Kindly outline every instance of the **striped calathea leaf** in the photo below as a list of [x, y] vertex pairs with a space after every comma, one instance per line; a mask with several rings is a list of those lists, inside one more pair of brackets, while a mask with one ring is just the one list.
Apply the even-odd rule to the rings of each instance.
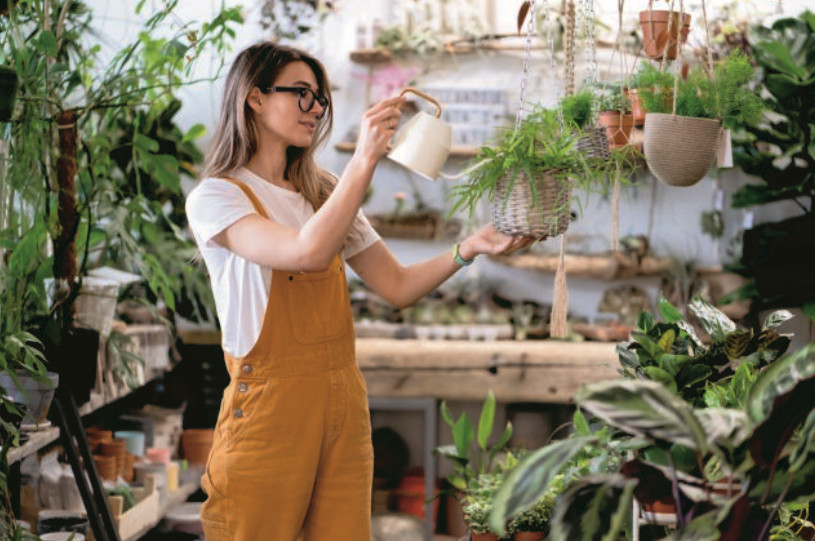
[[585, 477], [575, 482], [562, 494], [552, 517], [550, 537], [553, 541], [616, 541], [625, 527], [631, 507], [636, 480], [627, 479], [621, 475], [599, 475]]
[[662, 385], [654, 381], [631, 380], [615, 380], [592, 384], [581, 388], [576, 397], [576, 401], [581, 408], [590, 412], [606, 423], [628, 434], [645, 438], [658, 443], [677, 444], [705, 453], [708, 449], [708, 441], [703, 428], [692, 407]]

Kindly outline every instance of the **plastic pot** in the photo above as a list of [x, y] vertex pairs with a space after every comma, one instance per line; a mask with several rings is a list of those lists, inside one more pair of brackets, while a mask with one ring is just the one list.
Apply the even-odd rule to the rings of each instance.
[[8, 397], [15, 402], [25, 404], [26, 412], [21, 424], [40, 424], [45, 422], [59, 381], [58, 373], [47, 372], [45, 381], [37, 381], [26, 372], [18, 370], [16, 373], [19, 383], [18, 387], [9, 373], [3, 372], [0, 376], [0, 386], [6, 389]]
[[0, 121], [6, 121], [10, 120], [14, 108], [18, 87], [18, 76], [14, 69], [4, 66], [0, 66]]
[[711, 169], [717, 152], [720, 138], [721, 122], [717, 120], [661, 114], [648, 113], [643, 138], [644, 152], [649, 168], [656, 177], [666, 185], [680, 187], [687, 187], [698, 183]]

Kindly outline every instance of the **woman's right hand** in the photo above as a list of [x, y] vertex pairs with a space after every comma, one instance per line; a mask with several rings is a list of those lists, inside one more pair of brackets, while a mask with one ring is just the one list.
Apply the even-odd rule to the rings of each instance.
[[401, 115], [401, 106], [407, 100], [403, 97], [399, 96], [381, 101], [366, 111], [362, 118], [356, 151], [361, 157], [375, 164], [387, 152], [390, 141], [397, 129]]

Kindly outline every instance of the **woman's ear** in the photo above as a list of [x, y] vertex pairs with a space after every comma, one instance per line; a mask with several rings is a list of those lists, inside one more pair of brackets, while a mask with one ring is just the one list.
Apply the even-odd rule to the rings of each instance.
[[256, 85], [250, 91], [246, 98], [246, 102], [255, 113], [260, 114], [262, 109], [262, 97], [263, 95], [260, 90]]

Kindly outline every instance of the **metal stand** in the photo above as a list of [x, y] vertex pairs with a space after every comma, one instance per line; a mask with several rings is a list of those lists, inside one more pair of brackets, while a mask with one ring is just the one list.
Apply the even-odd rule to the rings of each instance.
[[437, 424], [437, 400], [433, 397], [401, 398], [379, 397], [369, 397], [369, 406], [371, 410], [412, 411], [424, 412], [424, 455], [423, 460], [425, 484], [425, 533], [424, 537], [426, 541], [432, 541], [434, 534], [433, 502], [429, 501], [434, 497], [436, 477], [436, 462], [433, 453], [436, 446]]
[[96, 541], [120, 541], [118, 530], [113, 520], [104, 488], [90, 450], [81, 419], [74, 399], [67, 388], [57, 387], [53, 405], [55, 422], [59, 425], [61, 442], [68, 456], [87, 514]]

